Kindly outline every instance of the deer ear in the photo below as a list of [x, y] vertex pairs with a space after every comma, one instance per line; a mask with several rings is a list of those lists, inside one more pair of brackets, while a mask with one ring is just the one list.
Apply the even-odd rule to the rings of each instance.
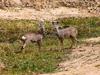
[[58, 24], [60, 22], [57, 21], [56, 23]]
[[57, 22], [56, 20], [51, 23], [53, 24], [58, 24], [58, 20]]
[[52, 22], [53, 26], [55, 23], [53, 20]]

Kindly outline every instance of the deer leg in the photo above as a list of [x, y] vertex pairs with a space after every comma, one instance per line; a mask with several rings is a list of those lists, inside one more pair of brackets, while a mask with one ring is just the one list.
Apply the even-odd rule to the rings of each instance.
[[24, 43], [21, 49], [24, 49], [26, 47], [26, 43]]
[[72, 42], [71, 46], [69, 47], [72, 48], [75, 43], [75, 41], [73, 37], [70, 37]]
[[75, 42], [75, 47], [77, 47], [77, 43], [79, 43], [79, 39], [78, 41], [76, 37], [74, 38]]
[[41, 40], [37, 41], [37, 44], [40, 51], [41, 48]]
[[30, 41], [31, 40], [25, 40], [23, 43], [21, 50], [25, 48], [26, 46]]
[[63, 47], [63, 38], [59, 38], [61, 47], [62, 50]]
[[71, 37], [71, 39], [72, 43], [70, 48], [73, 48], [71, 47], [75, 46], [75, 48], [78, 41], [76, 37]]

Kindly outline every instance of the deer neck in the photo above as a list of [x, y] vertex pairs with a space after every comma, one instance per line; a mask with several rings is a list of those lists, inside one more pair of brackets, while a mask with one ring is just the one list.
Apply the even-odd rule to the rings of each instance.
[[45, 32], [42, 28], [37, 32], [40, 34], [44, 36], [45, 36]]
[[57, 33], [59, 33], [59, 28], [56, 28]]

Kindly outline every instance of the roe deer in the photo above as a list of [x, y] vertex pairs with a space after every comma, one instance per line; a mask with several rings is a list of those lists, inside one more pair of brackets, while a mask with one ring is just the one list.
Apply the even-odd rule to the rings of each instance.
[[23, 42], [22, 48], [20, 49], [24, 49], [28, 43], [32, 42], [36, 42], [39, 48], [40, 51], [41, 48], [42, 40], [45, 34], [45, 28], [42, 20], [41, 22], [40, 20], [39, 25], [39, 30], [40, 31], [36, 32], [27, 33], [21, 37], [21, 39]]
[[60, 27], [57, 21], [56, 21], [52, 22], [52, 23], [56, 31], [56, 34], [61, 44], [62, 47], [63, 45], [64, 38], [66, 38], [66, 37], [71, 39], [73, 44], [72, 43], [70, 47], [71, 49], [74, 43], [75, 45], [75, 42], [79, 40], [77, 40], [78, 30], [74, 27], [69, 26], [69, 27], [61, 29], [62, 28], [58, 28]]

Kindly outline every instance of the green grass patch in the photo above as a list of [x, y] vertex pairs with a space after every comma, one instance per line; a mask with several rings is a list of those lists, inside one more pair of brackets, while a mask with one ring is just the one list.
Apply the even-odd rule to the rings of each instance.
[[[61, 62], [66, 58], [69, 60], [70, 60], [70, 52], [68, 50], [60, 51], [59, 52], [60, 47], [61, 47], [59, 42], [56, 36], [52, 35], [48, 35], [43, 41], [42, 47], [41, 51], [38, 51], [38, 47], [37, 44], [30, 43], [24, 50], [25, 50], [25, 53], [16, 53], [14, 52], [19, 51], [22, 44], [19, 41], [22, 35], [28, 32], [34, 32], [38, 31], [38, 27], [36, 21], [30, 20], [0, 20], [0, 54], [0, 60], [6, 65], [6, 69], [8, 70], [1, 72], [5, 75], [21, 75], [26, 73], [30, 71], [35, 72], [46, 73], [53, 72], [57, 69], [57, 65]], [[90, 18], [74, 18], [58, 19], [58, 20], [63, 27], [66, 26], [73, 26], [77, 28], [79, 32], [78, 39], [84, 38], [95, 37], [100, 36], [100, 25], [97, 24], [97, 22], [100, 22], [100, 18], [92, 17]], [[49, 32], [53, 32], [53, 29], [51, 23], [46, 21], [45, 23], [46, 29]], [[67, 48], [70, 46], [71, 42], [69, 39], [66, 39], [64, 42], [64, 47]]]

